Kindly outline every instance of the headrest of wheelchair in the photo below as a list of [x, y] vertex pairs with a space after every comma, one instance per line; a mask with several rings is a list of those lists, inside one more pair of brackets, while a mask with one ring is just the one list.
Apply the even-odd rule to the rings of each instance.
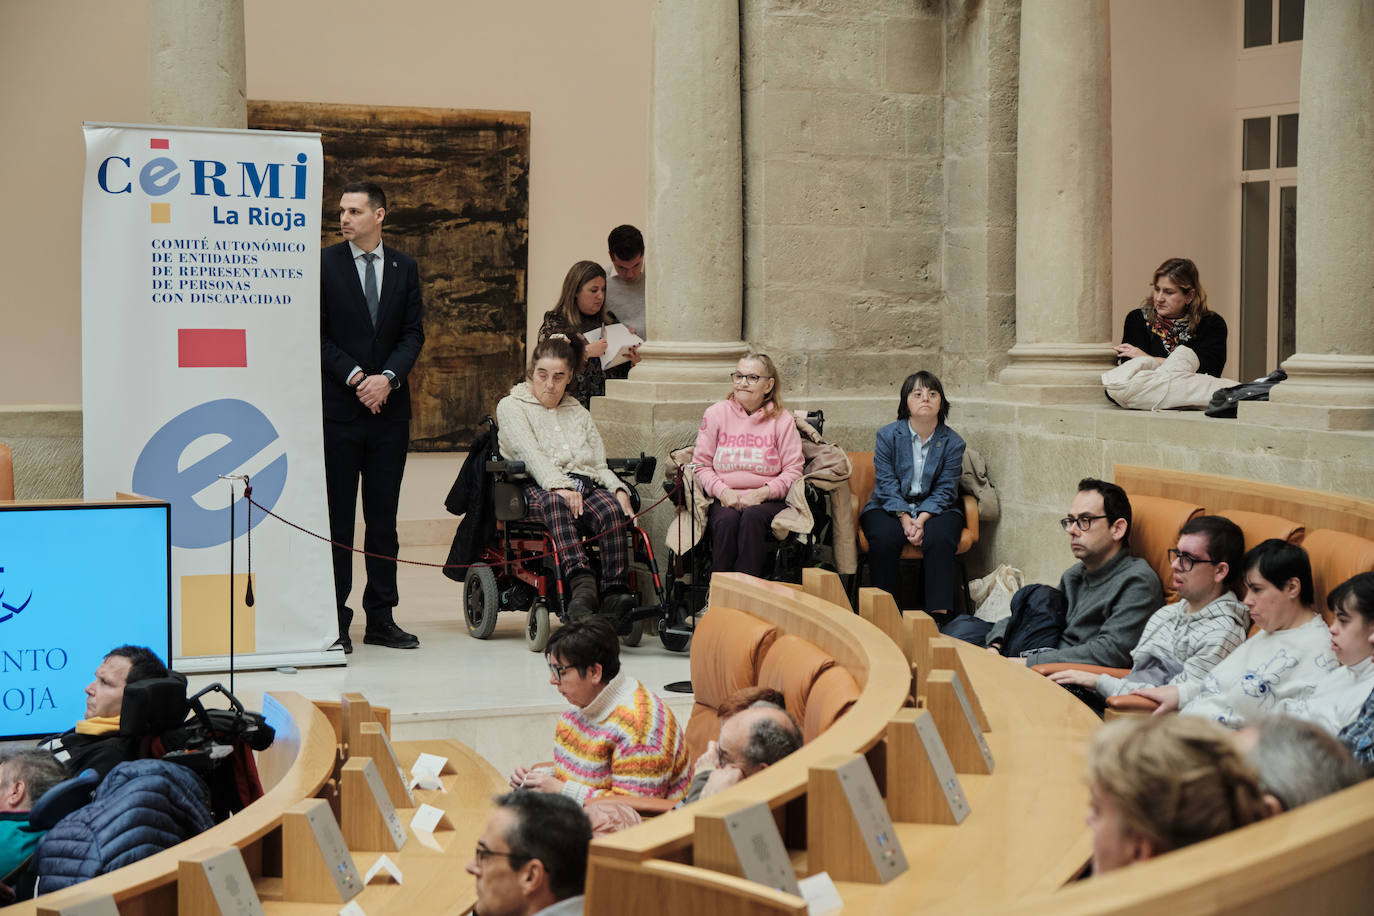
[[157, 735], [181, 725], [185, 720], [190, 709], [186, 696], [186, 682], [184, 676], [173, 673], [170, 677], [146, 679], [125, 686], [121, 708], [120, 734], [127, 736]]
[[100, 780], [100, 776], [95, 769], [88, 768], [76, 776], [60, 782], [43, 794], [33, 806], [29, 814], [29, 825], [32, 830], [49, 830], [64, 817], [89, 803]]

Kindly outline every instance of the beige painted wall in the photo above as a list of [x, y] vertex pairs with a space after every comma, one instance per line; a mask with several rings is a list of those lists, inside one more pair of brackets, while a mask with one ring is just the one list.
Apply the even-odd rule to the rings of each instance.
[[1236, 109], [1238, 22], [1242, 6], [1235, 0], [1158, 0], [1112, 0], [1111, 11], [1113, 105], [1113, 271], [1112, 340], [1119, 340], [1125, 316], [1145, 295], [1152, 270], [1170, 256], [1190, 257], [1197, 263], [1210, 308], [1226, 318], [1229, 333], [1226, 375], [1237, 373], [1239, 202], [1238, 184], [1239, 132]]
[[[255, 99], [531, 111], [529, 294], [532, 329], [555, 300], [567, 267], [583, 257], [606, 262], [605, 235], [621, 221], [644, 226], [650, 5], [639, 0], [500, 0], [396, 0], [381, 7], [356, 0], [246, 0], [248, 95]], [[84, 162], [81, 121], [147, 122], [146, 2], [142, 0], [0, 0], [5, 27], [0, 42], [0, 112], [11, 136], [0, 161], [9, 180], [10, 219], [0, 221], [0, 267], [6, 280], [0, 317], [0, 405], [78, 404], [80, 400], [80, 178]]]

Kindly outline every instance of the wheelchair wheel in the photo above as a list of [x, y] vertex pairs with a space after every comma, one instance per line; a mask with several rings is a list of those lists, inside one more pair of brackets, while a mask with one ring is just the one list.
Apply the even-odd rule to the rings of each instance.
[[536, 653], [542, 653], [546, 647], [550, 637], [551, 628], [549, 610], [547, 602], [541, 599], [533, 603], [527, 613], [527, 618], [525, 628], [525, 637], [529, 650]]
[[643, 619], [637, 619], [632, 622], [628, 633], [625, 633], [619, 636], [621, 644], [627, 647], [636, 647], [640, 645], [643, 633]]
[[674, 652], [685, 652], [689, 649], [692, 639], [692, 634], [676, 634], [665, 628], [661, 628], [659, 635], [661, 641], [665, 648]]
[[492, 634], [496, 625], [499, 599], [495, 574], [489, 566], [479, 564], [469, 568], [464, 581], [464, 611], [466, 624], [471, 636], [478, 639], [488, 639]]

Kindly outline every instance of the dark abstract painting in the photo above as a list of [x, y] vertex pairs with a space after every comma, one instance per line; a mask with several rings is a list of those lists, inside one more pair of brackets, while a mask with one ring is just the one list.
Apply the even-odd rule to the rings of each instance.
[[522, 373], [525, 347], [528, 237], [529, 113], [250, 101], [249, 128], [320, 132], [325, 160], [322, 244], [338, 243], [339, 189], [350, 180], [371, 179], [381, 183], [388, 197], [384, 242], [417, 258], [423, 287], [426, 341], [420, 358], [409, 378], [414, 414], [411, 426], [412, 451], [446, 451], [464, 448], [480, 433], [479, 424]]

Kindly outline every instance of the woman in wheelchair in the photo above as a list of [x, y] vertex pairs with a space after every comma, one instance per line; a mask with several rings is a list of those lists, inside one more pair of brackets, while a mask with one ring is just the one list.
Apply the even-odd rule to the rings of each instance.
[[906, 544], [921, 548], [924, 562], [924, 611], [953, 611], [955, 553], [963, 526], [962, 506], [957, 492], [966, 442], [945, 423], [950, 408], [939, 379], [928, 371], [919, 371], [906, 377], [900, 391], [897, 420], [877, 431], [874, 454], [875, 487], [859, 519], [868, 543], [872, 583], [897, 597], [900, 583], [899, 561]]
[[537, 344], [524, 382], [515, 385], [497, 407], [502, 453], [507, 460], [522, 461], [535, 481], [525, 486], [530, 521], [543, 522], [567, 572], [571, 594], [569, 615], [575, 618], [596, 612], [599, 602], [602, 612], [617, 616], [632, 609], [635, 602], [628, 589], [629, 550], [626, 537], [599, 537], [601, 564], [600, 602], [596, 579], [580, 537], [602, 533], [625, 522], [633, 513], [627, 486], [607, 467], [603, 443], [588, 411], [566, 389], [585, 359], [582, 340], [556, 334]]
[[729, 397], [709, 407], [704, 414], [692, 456], [697, 480], [714, 501], [709, 511], [713, 571], [745, 573], [762, 577], [772, 520], [784, 507], [789, 488], [802, 476], [803, 460], [800, 437], [793, 416], [783, 408], [779, 373], [769, 356], [750, 352], [740, 359], [732, 375], [733, 389]]

